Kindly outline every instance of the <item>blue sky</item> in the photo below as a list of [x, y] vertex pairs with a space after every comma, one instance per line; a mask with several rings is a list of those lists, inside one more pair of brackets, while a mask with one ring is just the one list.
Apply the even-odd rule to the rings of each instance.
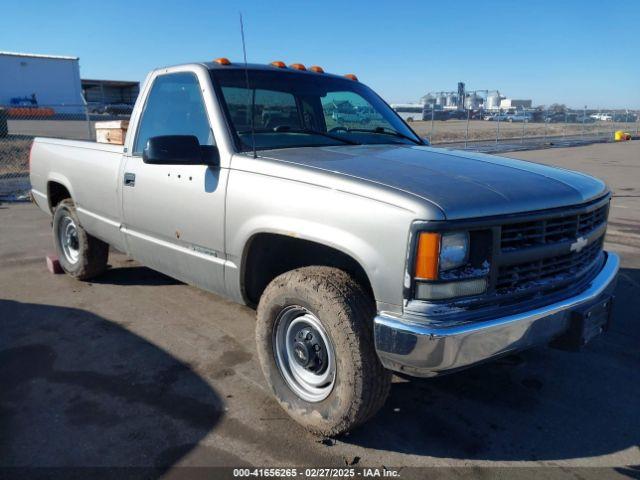
[[366, 0], [278, 1], [130, 1], [110, 0], [104, 2], [7, 0], [2, 7], [3, 24], [0, 30], [0, 50], [80, 56], [82, 77], [91, 78], [142, 80], [148, 70], [160, 66], [225, 56], [236, 62], [242, 59], [238, 12], [243, 11], [249, 62], [263, 63], [281, 58], [288, 63], [318, 64], [333, 73], [353, 73], [391, 102], [414, 101], [430, 90], [455, 89], [457, 81], [465, 81], [469, 89], [497, 89], [511, 98], [533, 98], [534, 105], [558, 102], [578, 107], [640, 108], [640, 0], [471, 1], [379, 1]]

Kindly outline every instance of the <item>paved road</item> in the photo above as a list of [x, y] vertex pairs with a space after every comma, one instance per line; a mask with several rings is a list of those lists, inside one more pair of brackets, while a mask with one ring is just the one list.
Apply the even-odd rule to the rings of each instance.
[[[613, 329], [579, 354], [564, 353], [544, 347], [457, 374], [428, 381], [395, 380], [387, 405], [369, 424], [333, 442], [312, 437], [288, 418], [267, 392], [254, 352], [253, 311], [143, 268], [119, 254], [111, 254], [109, 272], [94, 282], [81, 283], [63, 275], [53, 276], [46, 272], [43, 255], [52, 249], [49, 220], [30, 204], [0, 204], [0, 466], [32, 465], [47, 466], [158, 466], [162, 471], [185, 465], [282, 465], [435, 466], [615, 466], [640, 464], [640, 417], [637, 412], [640, 395], [640, 245], [636, 242], [640, 235], [640, 144], [634, 143], [515, 153], [511, 155], [590, 172], [605, 178], [615, 190], [611, 217], [614, 233], [606, 247], [621, 253], [623, 259]], [[457, 475], [455, 470], [438, 471], [444, 477]]]

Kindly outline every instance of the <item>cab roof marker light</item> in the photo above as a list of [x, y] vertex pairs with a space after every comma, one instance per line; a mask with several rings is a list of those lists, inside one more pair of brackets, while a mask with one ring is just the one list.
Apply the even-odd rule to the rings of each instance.
[[314, 65], [309, 68], [309, 70], [318, 73], [324, 73], [324, 71], [322, 67]]
[[284, 62], [280, 61], [274, 61], [270, 63], [270, 65], [279, 68], [286, 68], [286, 64]]
[[221, 57], [216, 59], [213, 61], [221, 65], [230, 65], [231, 63], [228, 59], [224, 57]]
[[289, 66], [289, 67], [293, 69], [304, 71], [306, 70], [306, 67], [302, 64], [298, 63], [294, 63]]
[[344, 77], [354, 81], [358, 81], [358, 79], [356, 75], [352, 74], [345, 74]]

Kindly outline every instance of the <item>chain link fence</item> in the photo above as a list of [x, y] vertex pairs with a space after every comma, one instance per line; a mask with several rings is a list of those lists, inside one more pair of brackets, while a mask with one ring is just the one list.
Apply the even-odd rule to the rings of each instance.
[[[640, 112], [627, 110], [607, 111], [585, 110], [567, 110], [561, 111], [534, 109], [519, 111], [501, 111], [486, 112], [470, 110], [440, 111], [423, 112], [420, 116], [423, 120], [412, 119], [410, 125], [422, 137], [429, 138], [434, 146], [465, 149], [487, 152], [497, 152], [540, 148], [550, 146], [567, 146], [598, 142], [612, 141], [616, 131], [621, 130], [631, 134], [633, 138], [639, 138]], [[85, 105], [50, 105], [34, 107], [0, 106], [0, 199], [9, 200], [26, 199], [30, 188], [28, 160], [32, 141], [35, 136], [82, 140], [95, 140], [95, 121], [129, 119], [129, 112], [95, 112]]]
[[420, 136], [429, 139], [434, 146], [467, 149], [488, 152], [495, 152], [542, 148], [548, 146], [570, 146], [588, 143], [612, 141], [617, 130], [628, 133], [634, 138], [638, 138], [640, 126], [640, 111], [625, 110], [619, 111], [569, 110], [531, 109], [485, 111], [468, 109], [444, 111], [424, 109], [422, 120], [410, 122], [412, 127]]
[[77, 140], [95, 140], [95, 121], [102, 121], [128, 119], [129, 114], [113, 113], [95, 113], [85, 105], [40, 105], [36, 107], [19, 107], [8, 105], [0, 105], [0, 199], [9, 200], [16, 200], [27, 199], [30, 187], [29, 178], [29, 155], [32, 142], [34, 137], [50, 137]]

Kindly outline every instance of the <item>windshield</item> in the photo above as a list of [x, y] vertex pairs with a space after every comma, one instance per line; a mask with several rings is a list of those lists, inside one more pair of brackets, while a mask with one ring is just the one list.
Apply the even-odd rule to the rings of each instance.
[[317, 74], [307, 74], [287, 71], [249, 70], [249, 90], [245, 70], [239, 69], [220, 70], [215, 68], [211, 73], [227, 118], [242, 151], [252, 150], [254, 141], [257, 150], [312, 146], [372, 144], [422, 144], [421, 140], [404, 123], [372, 90], [356, 81]]

